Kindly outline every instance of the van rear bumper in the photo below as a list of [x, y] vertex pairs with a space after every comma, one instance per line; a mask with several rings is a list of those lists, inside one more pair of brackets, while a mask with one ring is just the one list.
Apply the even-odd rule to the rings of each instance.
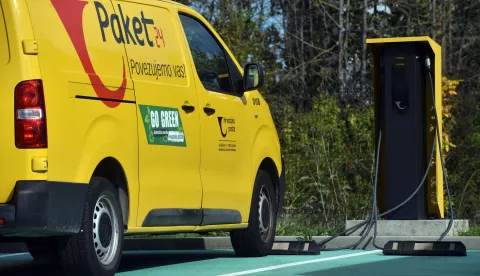
[[5, 222], [3, 226], [0, 226], [0, 235], [6, 237], [33, 237], [72, 234], [78, 233], [80, 229], [84, 207], [89, 186], [86, 184], [80, 184], [60, 182], [38, 181], [19, 181], [16, 185], [15, 196], [11, 203], [7, 204], [0, 204], [0, 216]]

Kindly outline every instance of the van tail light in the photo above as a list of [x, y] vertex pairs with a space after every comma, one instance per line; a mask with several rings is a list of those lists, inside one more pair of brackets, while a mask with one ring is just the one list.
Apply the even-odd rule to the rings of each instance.
[[47, 135], [46, 114], [44, 93], [42, 81], [40, 80], [29, 80], [18, 84], [15, 89], [15, 141], [16, 147], [21, 149], [36, 148], [48, 148]]

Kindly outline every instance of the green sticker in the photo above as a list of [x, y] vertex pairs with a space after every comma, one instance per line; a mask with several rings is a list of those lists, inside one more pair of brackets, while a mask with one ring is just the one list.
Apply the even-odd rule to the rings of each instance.
[[177, 146], [186, 147], [186, 141], [183, 129], [183, 127], [179, 111], [175, 108], [155, 106], [139, 105], [140, 110], [144, 123], [148, 143], [158, 145]]

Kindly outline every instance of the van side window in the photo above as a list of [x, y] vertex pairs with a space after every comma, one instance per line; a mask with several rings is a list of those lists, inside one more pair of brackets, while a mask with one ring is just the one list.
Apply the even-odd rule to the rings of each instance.
[[229, 94], [234, 94], [227, 61], [226, 54], [208, 30], [200, 23], [191, 17], [179, 14], [193, 58], [197, 73], [203, 85], [206, 90]]

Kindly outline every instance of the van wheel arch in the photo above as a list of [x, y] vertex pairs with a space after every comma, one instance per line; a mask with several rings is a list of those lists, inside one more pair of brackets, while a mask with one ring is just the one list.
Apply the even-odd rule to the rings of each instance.
[[267, 157], [262, 162], [259, 167], [257, 171], [258, 173], [258, 170], [263, 170], [267, 172], [275, 185], [273, 185], [274, 189], [277, 203], [279, 200], [280, 195], [279, 192], [279, 178], [278, 171], [277, 167], [275, 163], [271, 158]]
[[111, 182], [117, 189], [122, 212], [123, 216], [123, 221], [125, 229], [128, 225], [129, 211], [129, 198], [128, 185], [126, 177], [124, 170], [122, 166], [118, 160], [112, 157], [107, 157], [100, 162], [97, 166], [92, 176], [93, 177], [101, 177], [105, 178]]

